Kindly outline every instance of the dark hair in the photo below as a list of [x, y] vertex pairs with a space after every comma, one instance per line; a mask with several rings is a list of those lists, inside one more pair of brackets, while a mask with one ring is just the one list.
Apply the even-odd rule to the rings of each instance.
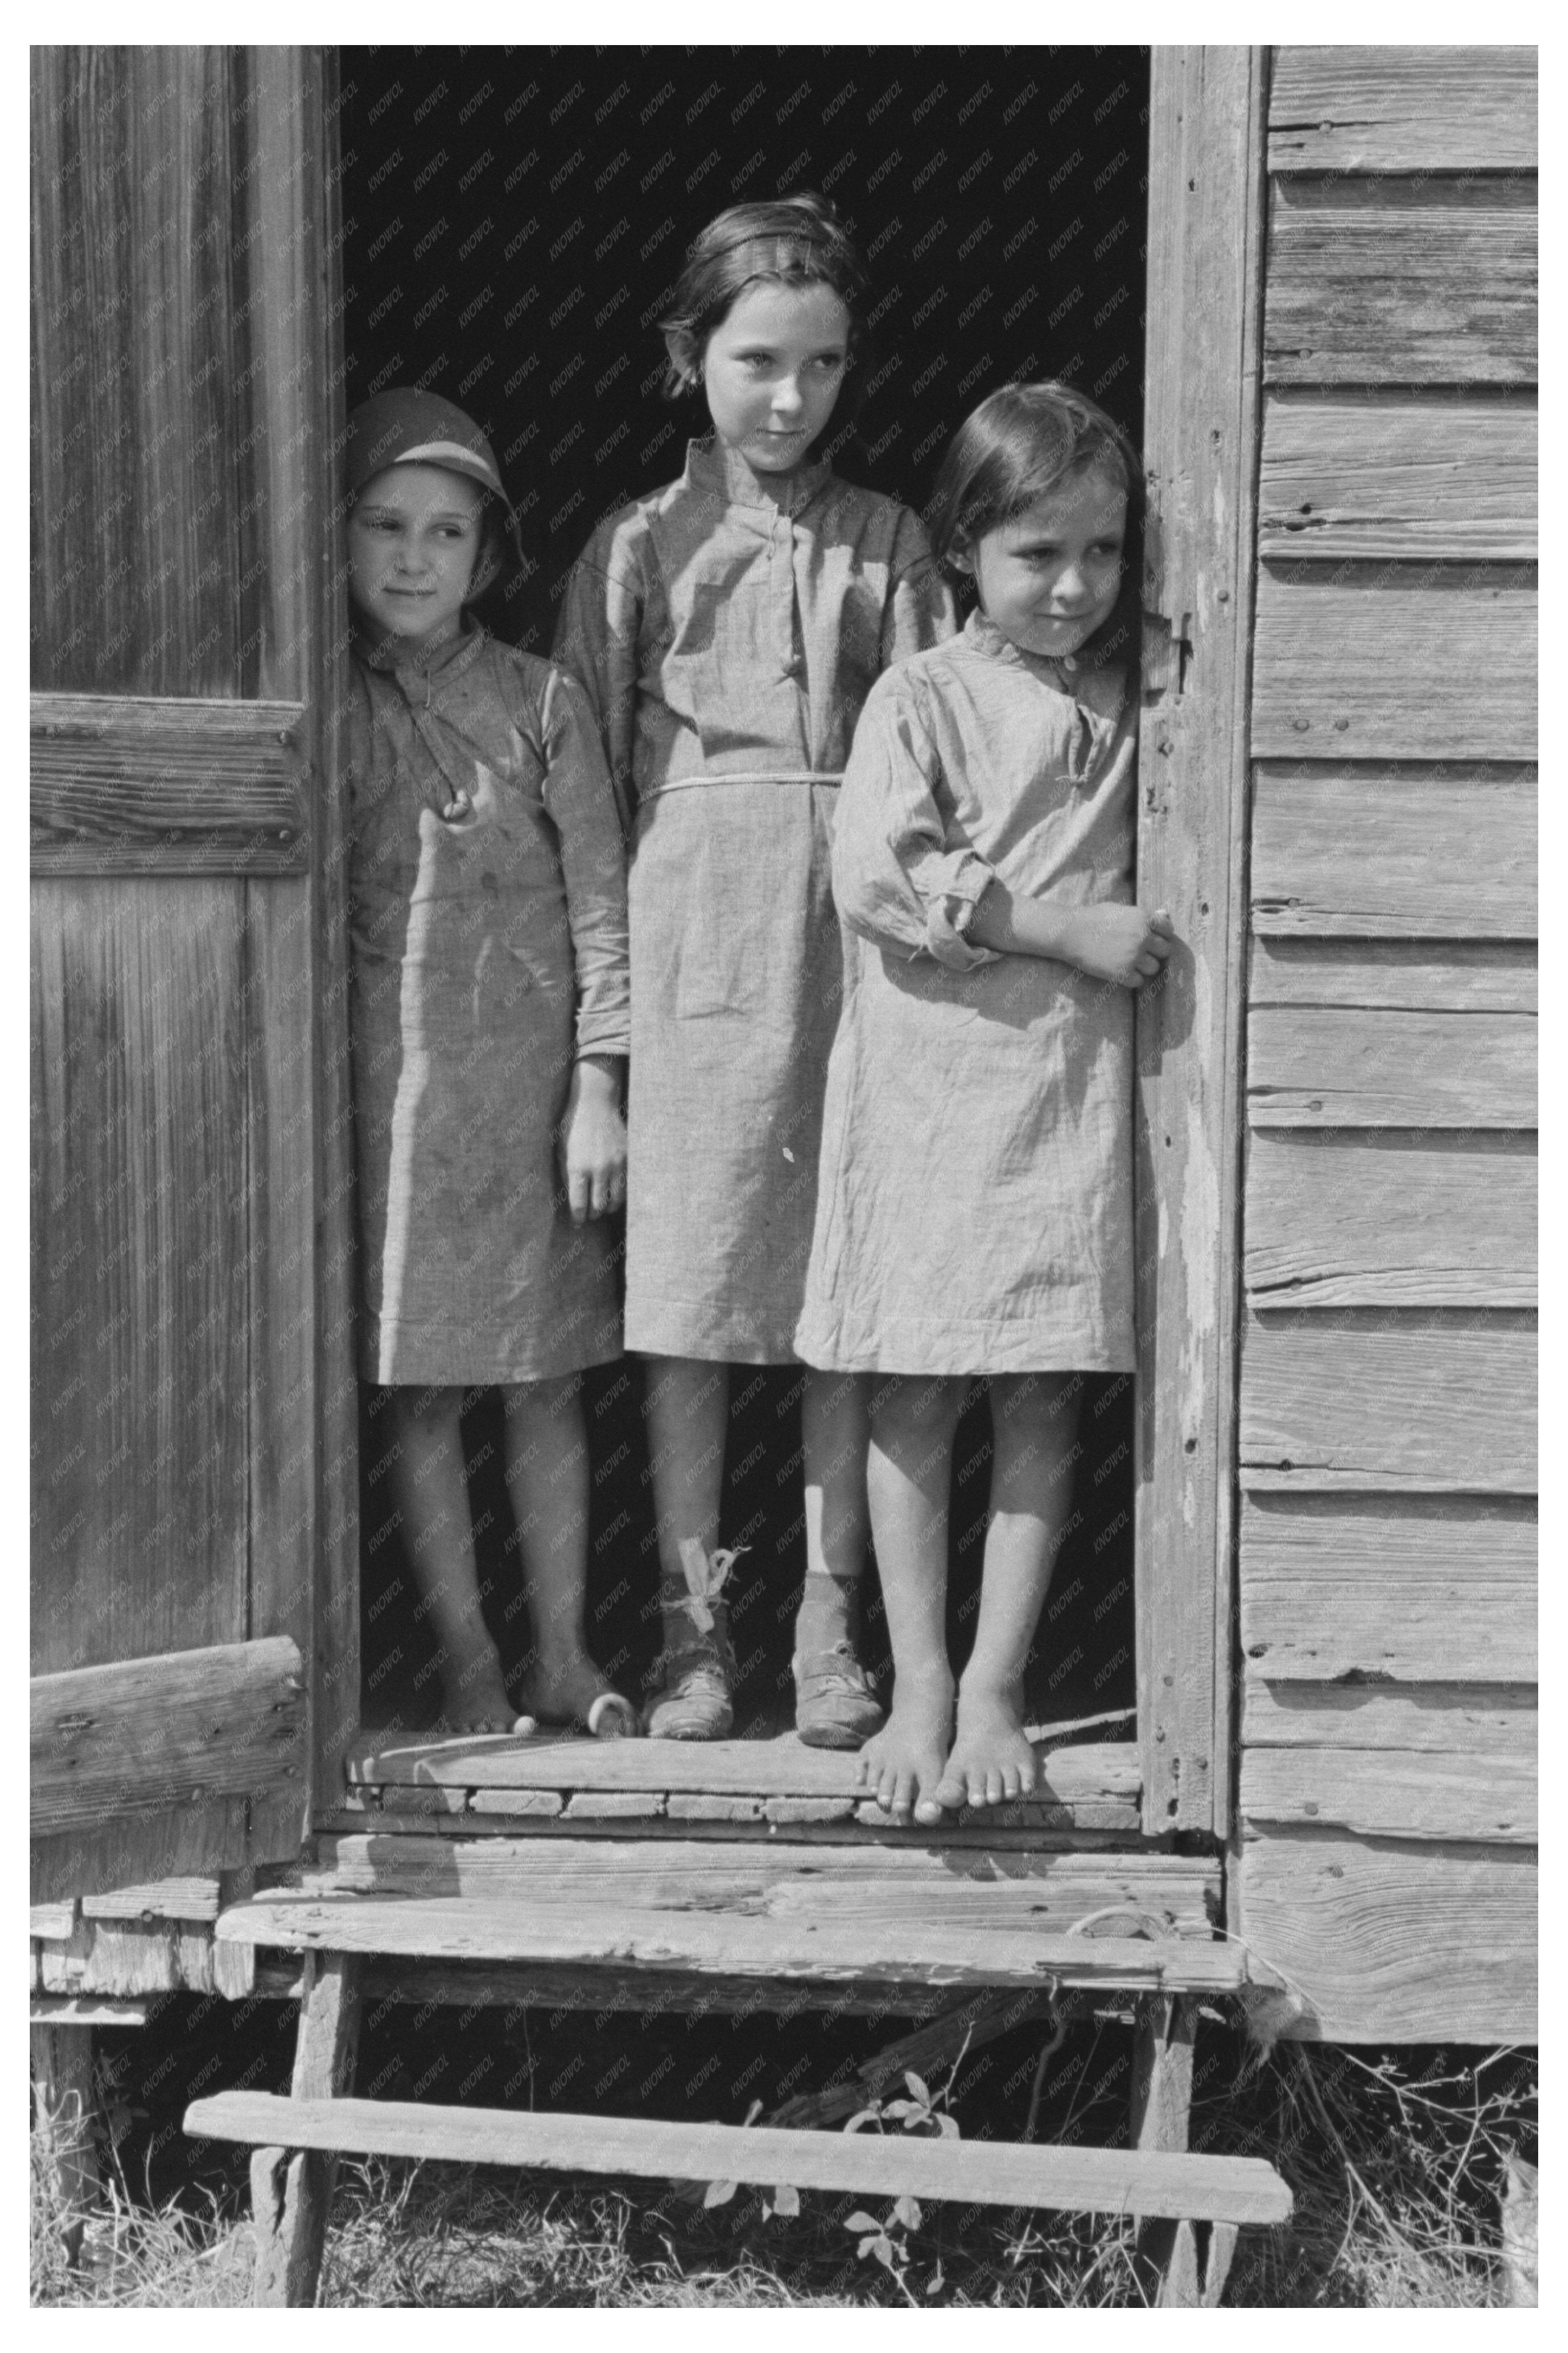
[[926, 518], [937, 558], [952, 569], [952, 551], [1017, 518], [1067, 478], [1100, 470], [1121, 484], [1128, 499], [1122, 586], [1116, 607], [1083, 649], [1092, 658], [1131, 658], [1136, 651], [1144, 496], [1142, 468], [1138, 453], [1125, 431], [1099, 406], [1062, 383], [1005, 385], [986, 397], [961, 426], [943, 457]]
[[850, 374], [868, 356], [870, 283], [858, 248], [831, 203], [812, 192], [802, 192], [773, 202], [753, 202], [731, 206], [706, 226], [691, 244], [660, 328], [671, 345], [662, 389], [670, 399], [695, 388], [697, 366], [707, 341], [748, 286], [767, 280], [790, 286], [826, 285], [841, 300], [849, 316], [847, 356]]

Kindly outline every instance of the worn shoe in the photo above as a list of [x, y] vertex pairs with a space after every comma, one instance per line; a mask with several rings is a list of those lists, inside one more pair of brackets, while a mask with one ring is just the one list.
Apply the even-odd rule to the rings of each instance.
[[796, 1695], [795, 1724], [797, 1735], [804, 1745], [822, 1748], [857, 1749], [883, 1725], [884, 1711], [875, 1698], [868, 1678], [847, 1642], [827, 1650], [795, 1657], [792, 1662]]
[[733, 1725], [732, 1693], [736, 1665], [729, 1639], [727, 1606], [719, 1602], [709, 1606], [712, 1625], [705, 1631], [682, 1629], [679, 1642], [670, 1639], [676, 1630], [667, 1624], [666, 1646], [658, 1662], [655, 1685], [644, 1707], [642, 1720], [647, 1736], [655, 1739], [710, 1740], [725, 1738]]
[[664, 1647], [656, 1667], [656, 1680], [641, 1716], [646, 1734], [654, 1739], [711, 1740], [726, 1737], [733, 1724], [732, 1693], [737, 1669], [729, 1634], [728, 1607], [720, 1597], [738, 1553], [721, 1548], [709, 1556], [695, 1539], [682, 1547], [682, 1567], [689, 1590], [679, 1600], [666, 1597], [663, 1603]]

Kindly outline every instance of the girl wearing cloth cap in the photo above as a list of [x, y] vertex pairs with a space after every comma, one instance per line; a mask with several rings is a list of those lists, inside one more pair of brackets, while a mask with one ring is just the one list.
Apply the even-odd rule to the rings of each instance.
[[[349, 418], [351, 1014], [363, 1294], [361, 1373], [381, 1386], [379, 1453], [416, 1584], [437, 1641], [445, 1722], [455, 1731], [532, 1730], [534, 1719], [584, 1722], [601, 1737], [636, 1731], [635, 1713], [592, 1664], [584, 1640], [588, 1474], [577, 1374], [622, 1353], [607, 1216], [624, 1198], [626, 1145], [618, 1102], [628, 1035], [624, 845], [620, 818], [590, 711], [577, 684], [543, 661], [498, 644], [464, 610], [503, 568], [518, 528], [489, 444], [465, 413], [427, 392], [384, 391]], [[507, 1477], [520, 1533], [532, 1643], [519, 1717], [482, 1618], [458, 1416], [464, 1389], [495, 1383], [503, 1392]]]
[[[671, 396], [702, 388], [715, 435], [690, 445], [683, 475], [609, 518], [584, 551], [563, 609], [555, 654], [588, 688], [619, 786], [635, 803], [630, 893], [632, 1008], [626, 1343], [649, 1357], [648, 1419], [660, 1556], [664, 1650], [645, 1724], [656, 1737], [716, 1738], [731, 1728], [733, 1667], [721, 1589], [731, 1556], [716, 1551], [731, 1365], [790, 1363], [810, 1245], [825, 1072], [840, 1001], [841, 952], [828, 876], [833, 806], [857, 716], [881, 670], [952, 633], [954, 615], [917, 517], [893, 501], [837, 480], [817, 445], [866, 344], [867, 277], [852, 242], [823, 199], [805, 195], [730, 208], [695, 239], [663, 325]], [[797, 1730], [811, 1744], [856, 1747], [882, 1718], [856, 1656], [857, 1590], [867, 1543], [867, 1404], [861, 1382], [802, 1370], [807, 1574], [794, 1641]]]

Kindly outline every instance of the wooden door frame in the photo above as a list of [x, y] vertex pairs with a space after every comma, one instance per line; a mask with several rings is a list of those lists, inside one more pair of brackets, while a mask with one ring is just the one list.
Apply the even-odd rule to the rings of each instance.
[[1136, 1305], [1139, 1354], [1135, 1462], [1138, 1721], [1145, 1833], [1227, 1833], [1233, 1805], [1232, 1725], [1244, 979], [1250, 650], [1259, 420], [1268, 51], [1258, 47], [1155, 47], [1151, 86], [1144, 458], [1149, 502], [1144, 565], [1144, 662], [1138, 853], [1140, 902], [1169, 908], [1180, 942], [1162, 987], [1142, 998], [1138, 1011]]

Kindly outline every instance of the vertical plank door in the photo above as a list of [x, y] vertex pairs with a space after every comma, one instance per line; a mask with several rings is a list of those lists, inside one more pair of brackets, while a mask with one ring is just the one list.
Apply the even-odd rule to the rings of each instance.
[[334, 333], [331, 59], [302, 48], [37, 48], [33, 51], [31, 965], [32, 1859], [36, 1897], [277, 1858], [296, 1849], [308, 1810], [312, 1753], [340, 1749], [356, 1700], [346, 1135], [332, 743], [338, 600], [327, 473], [342, 402]]

